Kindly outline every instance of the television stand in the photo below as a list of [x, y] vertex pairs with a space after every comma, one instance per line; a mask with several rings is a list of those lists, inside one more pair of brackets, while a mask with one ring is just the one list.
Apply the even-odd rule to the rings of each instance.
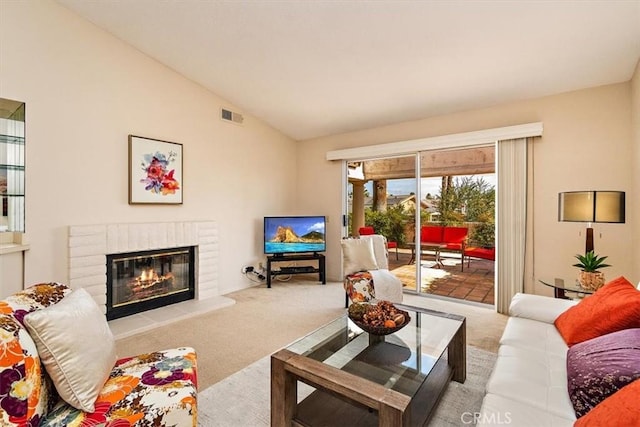
[[[267, 269], [266, 273], [267, 287], [271, 289], [272, 276], [285, 275], [318, 273], [318, 279], [323, 285], [326, 284], [325, 263], [325, 256], [322, 254], [314, 253], [312, 254], [305, 254], [277, 255], [267, 256]], [[311, 266], [304, 266], [282, 267], [276, 270], [272, 270], [272, 263], [276, 263], [296, 261], [304, 261], [307, 260], [317, 260], [318, 264], [317, 267]]]

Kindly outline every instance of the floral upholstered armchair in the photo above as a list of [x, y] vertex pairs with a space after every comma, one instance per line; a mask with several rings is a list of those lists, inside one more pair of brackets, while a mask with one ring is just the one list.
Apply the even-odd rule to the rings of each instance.
[[[192, 348], [179, 348], [115, 360], [115, 349], [112, 336], [104, 317], [90, 295], [81, 289], [73, 291], [63, 284], [48, 283], [35, 285], [0, 302], [0, 426], [98, 426], [117, 427], [140, 426], [197, 426], [197, 383], [196, 354]], [[75, 320], [75, 326], [65, 326], [67, 333], [89, 343], [75, 342], [58, 329], [65, 318]], [[96, 329], [83, 336], [83, 330], [89, 327]], [[102, 373], [100, 366], [107, 367]]]
[[385, 300], [397, 303], [401, 303], [403, 299], [403, 284], [394, 274], [389, 271], [388, 255], [386, 238], [381, 235], [363, 235], [358, 239], [345, 239], [341, 241], [343, 259], [344, 288], [346, 293], [345, 306], [348, 306], [349, 300], [353, 302], [367, 302], [373, 300]]

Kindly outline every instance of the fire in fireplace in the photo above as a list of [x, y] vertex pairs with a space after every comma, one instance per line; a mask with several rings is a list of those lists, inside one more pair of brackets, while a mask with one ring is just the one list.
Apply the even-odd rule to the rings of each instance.
[[107, 319], [110, 320], [194, 298], [195, 294], [195, 270], [194, 265], [195, 247], [187, 247], [107, 255]]

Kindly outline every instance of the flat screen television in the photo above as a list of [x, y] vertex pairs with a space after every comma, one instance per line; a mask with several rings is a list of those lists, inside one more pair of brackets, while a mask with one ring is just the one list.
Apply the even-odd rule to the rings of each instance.
[[299, 253], [311, 253], [324, 252], [326, 249], [326, 239], [325, 230], [326, 220], [325, 216], [284, 216], [280, 217], [264, 217], [264, 254], [281, 255]]

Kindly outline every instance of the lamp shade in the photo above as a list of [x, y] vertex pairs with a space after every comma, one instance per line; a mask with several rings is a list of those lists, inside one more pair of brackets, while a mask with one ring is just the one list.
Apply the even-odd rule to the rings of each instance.
[[615, 191], [575, 191], [559, 193], [558, 204], [558, 220], [572, 222], [605, 223], [625, 223], [625, 192]]

